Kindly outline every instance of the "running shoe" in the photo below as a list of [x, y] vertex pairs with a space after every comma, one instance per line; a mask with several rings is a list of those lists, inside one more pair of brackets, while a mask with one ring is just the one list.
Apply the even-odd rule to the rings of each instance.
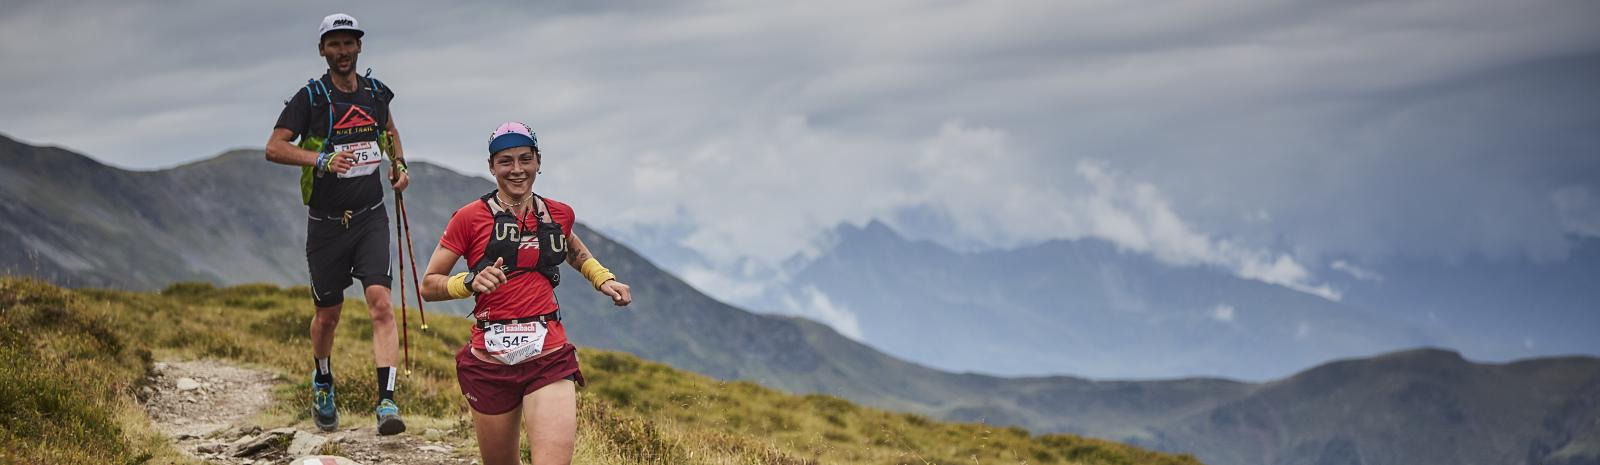
[[339, 422], [339, 417], [335, 399], [335, 392], [332, 383], [318, 383], [313, 381], [312, 386], [313, 414], [314, 422], [321, 431], [330, 432], [337, 430]]
[[394, 435], [405, 431], [406, 427], [400, 416], [398, 407], [393, 400], [387, 399], [382, 399], [376, 408], [377, 430], [380, 435]]

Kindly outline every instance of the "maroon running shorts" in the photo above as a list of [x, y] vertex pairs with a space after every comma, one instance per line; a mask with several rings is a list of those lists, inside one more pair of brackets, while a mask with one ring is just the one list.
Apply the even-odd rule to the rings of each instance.
[[484, 414], [497, 415], [512, 411], [520, 405], [524, 396], [559, 380], [570, 379], [582, 386], [585, 382], [581, 373], [575, 347], [570, 343], [554, 349], [549, 353], [516, 365], [508, 365], [480, 360], [471, 353], [470, 344], [465, 345], [456, 355], [457, 378], [460, 388], [474, 410]]

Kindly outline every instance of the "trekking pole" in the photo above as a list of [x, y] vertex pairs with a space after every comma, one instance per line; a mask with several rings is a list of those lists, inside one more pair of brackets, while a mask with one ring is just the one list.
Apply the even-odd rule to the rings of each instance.
[[420, 289], [420, 282], [417, 275], [417, 267], [412, 242], [407, 211], [397, 192], [397, 204], [400, 211], [400, 215], [401, 223], [404, 227], [405, 239], [406, 240], [405, 247], [411, 260], [411, 273], [418, 303], [419, 311], [419, 316], [421, 320], [421, 330], [425, 332], [428, 331], [429, 327], [426, 321], [426, 316], [423, 298]]
[[[400, 291], [399, 296], [402, 320], [402, 333], [405, 374], [411, 375], [409, 359], [409, 327], [407, 321], [407, 314], [405, 280], [405, 262], [407, 249], [401, 242], [402, 226], [401, 222], [396, 221], [396, 243], [400, 273]], [[396, 200], [396, 214], [397, 218], [401, 216], [403, 211], [401, 194], [398, 190], [395, 194]]]

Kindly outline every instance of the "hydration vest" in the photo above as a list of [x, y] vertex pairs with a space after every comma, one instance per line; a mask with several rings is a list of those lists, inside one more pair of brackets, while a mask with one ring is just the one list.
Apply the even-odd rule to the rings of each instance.
[[534, 229], [526, 230], [515, 214], [501, 207], [495, 199], [498, 189], [479, 198], [493, 214], [494, 221], [484, 255], [471, 266], [471, 272], [476, 273], [492, 265], [497, 258], [504, 259], [503, 271], [507, 272], [507, 279], [528, 272], [536, 272], [546, 277], [553, 288], [560, 284], [559, 265], [566, 260], [567, 238], [561, 226], [550, 217], [546, 203], [537, 193], [532, 195], [536, 208]]
[[[334, 137], [334, 125], [337, 120], [334, 109], [336, 106], [328, 87], [320, 78], [311, 78], [304, 87], [312, 112], [327, 111], [328, 128], [321, 136], [315, 136], [308, 133], [301, 136], [298, 147], [315, 152], [321, 153], [332, 144]], [[378, 101], [378, 95], [388, 93], [389, 89], [378, 79], [370, 77], [371, 69], [367, 68], [365, 75], [356, 77], [358, 89], [365, 87], [374, 102]], [[316, 167], [307, 166], [302, 168], [300, 182], [303, 203], [309, 205], [311, 200], [315, 178], [325, 174], [317, 171]], [[381, 151], [392, 158], [392, 149], [390, 137], [387, 131], [387, 120], [380, 124], [375, 121], [377, 125], [377, 142]], [[367, 81], [365, 86], [361, 86], [363, 79]]]

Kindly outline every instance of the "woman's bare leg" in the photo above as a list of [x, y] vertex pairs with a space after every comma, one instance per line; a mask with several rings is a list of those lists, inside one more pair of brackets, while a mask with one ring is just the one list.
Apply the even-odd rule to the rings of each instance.
[[518, 448], [519, 437], [518, 432], [520, 408], [496, 415], [487, 415], [474, 410], [472, 411], [475, 430], [481, 457], [484, 465], [519, 465]]
[[532, 465], [570, 465], [575, 446], [576, 426], [576, 404], [575, 383], [569, 380], [561, 379], [524, 396], [521, 410], [530, 443]]

